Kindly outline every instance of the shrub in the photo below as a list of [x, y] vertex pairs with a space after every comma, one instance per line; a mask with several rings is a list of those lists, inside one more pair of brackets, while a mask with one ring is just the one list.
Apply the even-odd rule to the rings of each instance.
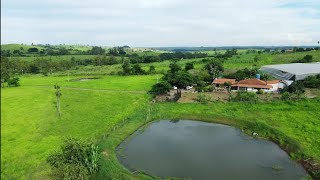
[[310, 88], [320, 88], [320, 74], [319, 74], [315, 76], [310, 76], [305, 79], [304, 82], [304, 86]]
[[197, 84], [196, 88], [197, 92], [203, 92], [205, 88], [206, 84], [206, 82], [202, 81], [198, 81]]
[[205, 93], [206, 92], [212, 92], [214, 89], [215, 88], [211, 85], [207, 86], [204, 88]]
[[281, 99], [282, 100], [286, 101], [291, 99], [291, 96], [289, 92], [284, 92], [283, 94], [282, 92]]
[[53, 170], [53, 174], [56, 179], [88, 179], [89, 175], [95, 173], [98, 169], [98, 165], [97, 163], [99, 158], [98, 151], [98, 147], [93, 144], [87, 143], [74, 139], [67, 139], [61, 147], [61, 149], [48, 157], [47, 162], [52, 166]]
[[207, 104], [210, 100], [211, 102], [211, 98], [210, 95], [208, 95], [204, 93], [199, 93], [197, 96], [197, 101], [203, 104]]
[[14, 78], [10, 78], [8, 81], [8, 86], [11, 87], [16, 87], [20, 86], [19, 79], [20, 78], [15, 77]]
[[152, 86], [152, 88], [150, 92], [151, 93], [155, 95], [165, 94], [166, 93], [170, 91], [171, 87], [171, 86], [168, 82], [164, 81], [162, 82], [160, 82]]
[[291, 86], [285, 87], [282, 91], [282, 93], [285, 92], [293, 93], [298, 95], [298, 96], [304, 93], [305, 92], [305, 88], [304, 85], [302, 81], [296, 81], [294, 82], [290, 85]]
[[261, 89], [257, 91], [257, 94], [264, 94], [264, 91]]
[[257, 102], [258, 99], [257, 98], [256, 94], [254, 93], [242, 91], [238, 91], [236, 96], [230, 98], [231, 101], [238, 102]]

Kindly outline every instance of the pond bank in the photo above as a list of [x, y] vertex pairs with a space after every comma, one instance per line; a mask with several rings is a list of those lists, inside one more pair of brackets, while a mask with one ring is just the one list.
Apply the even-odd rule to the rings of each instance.
[[[290, 104], [281, 102], [277, 103], [246, 105], [239, 103], [232, 103], [227, 105], [222, 103], [218, 103], [213, 105], [189, 104], [165, 103], [157, 103], [150, 106], [150, 110], [143, 106], [137, 113], [129, 118], [123, 126], [116, 130], [101, 142], [101, 148], [108, 151], [108, 157], [101, 162], [105, 165], [104, 170], [99, 173], [98, 177], [102, 178], [109, 176], [121, 178], [127, 178], [152, 179], [141, 172], [132, 173], [124, 168], [118, 161], [114, 152], [117, 146], [126, 138], [137, 130], [138, 128], [151, 121], [159, 119], [189, 119], [230, 125], [241, 129], [248, 134], [252, 134], [252, 132], [257, 132], [260, 137], [274, 141], [283, 149], [288, 152], [291, 158], [297, 162], [302, 159], [313, 158], [315, 162], [319, 161], [315, 158], [319, 158], [317, 145], [319, 136], [318, 132], [312, 135], [310, 131], [304, 134], [303, 128], [299, 128], [292, 134], [290, 129], [294, 128], [302, 122], [308, 114], [314, 113], [312, 117], [316, 117], [320, 113], [316, 111], [318, 102], [316, 101], [307, 101]], [[302, 163], [307, 171], [316, 179], [317, 177], [317, 164], [313, 164], [311, 168]], [[288, 115], [277, 119], [277, 121], [272, 121], [273, 116], [278, 116], [278, 111], [282, 112], [285, 111], [289, 112], [296, 111], [292, 116]], [[310, 144], [303, 141], [305, 137], [311, 138]], [[253, 113], [253, 111], [258, 113], [260, 114]], [[291, 110], [288, 111], [289, 106]]]

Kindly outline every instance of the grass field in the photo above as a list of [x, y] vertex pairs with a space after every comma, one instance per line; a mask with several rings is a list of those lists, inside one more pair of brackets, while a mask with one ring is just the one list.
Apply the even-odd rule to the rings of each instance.
[[[49, 168], [45, 161], [47, 156], [59, 147], [59, 145], [65, 137], [73, 137], [93, 140], [94, 141], [103, 134], [111, 130], [118, 122], [122, 121], [128, 116], [135, 112], [137, 108], [146, 103], [149, 97], [146, 93], [138, 93], [88, 90], [62, 88], [61, 106], [62, 112], [62, 119], [58, 118], [55, 106], [55, 99], [54, 90], [52, 85], [56, 82], [65, 82], [65, 77], [30, 77], [21, 79], [22, 86], [17, 88], [6, 88], [1, 90], [1, 120], [1, 179], [25, 179], [46, 178], [49, 172]], [[78, 82], [79, 87], [97, 88], [100, 86], [89, 83], [96, 83], [102, 86], [107, 85], [109, 89], [120, 90], [147, 90], [153, 83], [154, 78], [149, 76], [147, 81], [142, 77], [119, 77], [111, 80], [107, 78], [100, 79], [96, 81]], [[37, 87], [37, 85], [42, 85], [50, 87]]]

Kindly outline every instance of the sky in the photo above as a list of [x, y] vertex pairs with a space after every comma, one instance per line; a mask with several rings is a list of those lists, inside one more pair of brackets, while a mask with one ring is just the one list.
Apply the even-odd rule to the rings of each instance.
[[320, 0], [216, 0], [107, 0], [30, 0], [26, 1], [16, 0], [1, 0], [1, 44], [15, 43], [38, 44], [74, 44], [112, 46], [128, 45], [134, 47], [205, 46], [285, 46], [316, 45], [320, 38]]

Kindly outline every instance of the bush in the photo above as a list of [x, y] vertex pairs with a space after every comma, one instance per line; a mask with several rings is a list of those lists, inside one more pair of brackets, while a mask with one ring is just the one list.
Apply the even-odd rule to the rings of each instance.
[[156, 95], [165, 94], [169, 92], [171, 88], [171, 86], [168, 82], [164, 81], [162, 82], [160, 82], [152, 86], [152, 88], [150, 92], [152, 94]]
[[215, 88], [211, 85], [207, 86], [204, 88], [205, 93], [206, 92], [212, 92], [214, 89]]
[[235, 97], [231, 97], [230, 100], [236, 102], [257, 102], [258, 99], [255, 93], [247, 92], [243, 91], [239, 91]]
[[294, 82], [290, 85], [291, 86], [285, 87], [282, 91], [282, 93], [286, 92], [293, 93], [299, 95], [303, 94], [305, 91], [304, 83], [301, 81], [296, 81]]
[[210, 100], [211, 102], [211, 98], [210, 95], [205, 94], [203, 93], [199, 93], [197, 96], [197, 101], [201, 103], [202, 104], [207, 104]]
[[310, 76], [305, 79], [304, 82], [304, 86], [308, 88], [320, 88], [320, 74], [319, 74], [315, 76]]
[[96, 145], [88, 143], [73, 139], [66, 139], [60, 150], [51, 155], [47, 158], [47, 162], [52, 166], [53, 170], [53, 174], [56, 179], [88, 179], [89, 175], [97, 172], [98, 168], [98, 164], [97, 164], [99, 157], [98, 152], [98, 148]]
[[291, 99], [291, 96], [289, 92], [284, 92], [283, 94], [282, 92], [281, 99], [282, 100], [287, 101]]
[[257, 94], [264, 94], [264, 91], [261, 89], [257, 91]]
[[15, 78], [10, 78], [8, 81], [8, 86], [11, 87], [16, 87], [20, 86], [19, 79], [20, 78], [13, 77]]

